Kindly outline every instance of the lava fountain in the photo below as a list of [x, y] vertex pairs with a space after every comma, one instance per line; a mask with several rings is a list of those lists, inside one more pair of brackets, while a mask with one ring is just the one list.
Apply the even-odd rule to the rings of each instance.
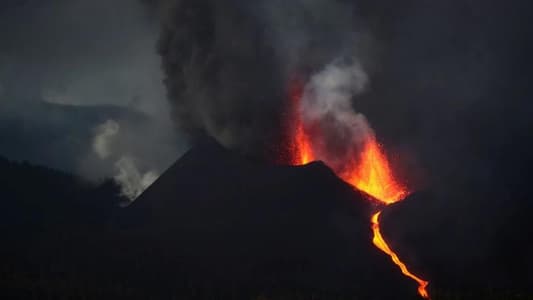
[[289, 124], [291, 133], [289, 142], [290, 158], [290, 163], [293, 165], [303, 165], [315, 160], [311, 142], [311, 140], [305, 129], [301, 111], [301, 104], [304, 86], [303, 82], [299, 79], [295, 78], [291, 80], [291, 84], [289, 90], [290, 104], [289, 102], [290, 111], [289, 116], [290, 120]]
[[384, 152], [374, 136], [369, 136], [365, 142], [358, 161], [353, 161], [348, 164], [348, 168], [339, 174], [342, 179], [381, 202], [388, 205], [400, 201], [406, 197], [409, 193], [407, 189], [396, 181], [394, 177], [386, 156]]
[[[367, 136], [359, 153], [359, 157], [354, 157], [345, 162], [342, 167], [334, 171], [337, 176], [357, 189], [367, 194], [382, 204], [389, 205], [403, 200], [409, 193], [408, 189], [396, 180], [393, 173], [386, 155], [373, 133]], [[320, 136], [312, 136], [306, 130], [301, 109], [304, 87], [300, 80], [292, 80], [289, 88], [290, 104], [290, 127], [291, 137], [289, 147], [290, 163], [294, 165], [302, 165], [317, 160], [324, 160], [312, 150], [314, 143], [319, 143]], [[383, 211], [379, 210], [371, 216], [371, 227], [373, 234], [373, 244], [390, 257], [393, 263], [397, 265], [403, 274], [417, 282], [419, 295], [425, 299], [429, 299], [429, 295], [427, 290], [428, 282], [410, 272], [407, 266], [389, 246], [381, 234], [380, 225], [380, 217]]]

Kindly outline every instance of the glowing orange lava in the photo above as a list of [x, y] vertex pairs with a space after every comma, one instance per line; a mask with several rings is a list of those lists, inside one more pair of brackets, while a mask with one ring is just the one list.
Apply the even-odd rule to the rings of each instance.
[[[341, 170], [334, 170], [338, 177], [382, 203], [388, 205], [401, 201], [408, 195], [409, 191], [395, 179], [386, 155], [375, 137], [371, 134], [365, 142], [359, 157], [347, 162]], [[300, 81], [292, 81], [290, 88], [290, 118], [291, 130], [290, 161], [292, 165], [302, 165], [321, 158], [315, 156], [313, 149], [313, 140], [310, 134], [306, 132], [300, 108], [303, 94], [303, 86]], [[373, 244], [379, 249], [391, 257], [392, 261], [398, 266], [404, 275], [418, 282], [418, 292], [424, 299], [429, 299], [427, 289], [428, 282], [411, 273], [395, 252], [389, 247], [381, 234], [379, 219], [381, 210], [371, 217], [371, 226], [373, 233]]]
[[294, 155], [294, 159], [296, 160], [292, 162], [296, 165], [303, 165], [309, 163], [314, 160], [314, 157], [311, 145], [308, 141], [308, 137], [303, 127], [301, 120], [297, 120], [296, 122], [295, 135], [295, 139], [296, 147], [296, 155]]
[[376, 199], [386, 204], [391, 204], [400, 201], [406, 197], [408, 193], [407, 189], [399, 184], [395, 179], [386, 156], [378, 143], [374, 137], [369, 137], [366, 141], [359, 160], [356, 165], [344, 171], [339, 174], [342, 179], [354, 186], [358, 189], [370, 195]]
[[310, 139], [304, 128], [304, 123], [300, 111], [303, 92], [303, 83], [297, 79], [292, 79], [289, 92], [291, 103], [290, 101], [291, 111], [290, 116], [292, 119], [290, 123], [292, 132], [291, 147], [290, 145], [291, 164], [296, 165], [303, 165], [311, 162], [315, 159]]
[[[374, 137], [370, 137], [365, 143], [359, 162], [353, 170], [340, 174], [342, 178], [360, 190], [366, 193], [387, 205], [402, 201], [409, 193], [407, 189], [396, 181], [391, 170], [387, 157]], [[398, 266], [404, 275], [414, 280], [419, 284], [418, 292], [424, 299], [429, 299], [429, 295], [426, 289], [428, 282], [418, 277], [409, 271], [406, 265], [401, 261], [396, 253], [388, 246], [381, 233], [379, 219], [381, 210], [372, 216], [371, 221], [373, 236], [373, 244], [379, 249], [391, 257], [392, 261]]]
[[382, 236], [380, 231], [380, 227], [379, 218], [382, 212], [380, 211], [373, 215], [371, 219], [372, 229], [374, 235], [373, 240], [373, 244], [378, 248], [390, 256], [393, 262], [400, 268], [402, 273], [406, 276], [416, 281], [419, 285], [418, 289], [418, 293], [425, 299], [429, 299], [429, 295], [426, 289], [428, 282], [422, 279], [411, 273], [403, 262], [399, 258], [396, 253], [392, 250], [390, 248]]

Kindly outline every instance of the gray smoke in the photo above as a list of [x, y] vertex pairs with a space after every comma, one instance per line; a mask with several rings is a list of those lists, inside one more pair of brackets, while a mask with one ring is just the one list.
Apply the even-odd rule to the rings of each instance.
[[114, 176], [114, 180], [121, 186], [121, 194], [133, 201], [135, 199], [146, 189], [153, 183], [156, 181], [160, 174], [153, 171], [149, 171], [142, 173], [138, 168], [134, 158], [127, 156], [123, 156], [115, 163], [115, 167], [118, 173]]
[[121, 188], [122, 195], [133, 200], [155, 181], [159, 176], [184, 149], [177, 150], [175, 145], [169, 142], [173, 140], [173, 136], [167, 133], [168, 124], [155, 124], [148, 120], [108, 119], [94, 128], [92, 142], [92, 151], [83, 159], [80, 172], [89, 178], [96, 178], [101, 175], [103, 169], [106, 173], [106, 177], [112, 177]]
[[353, 97], [363, 92], [368, 82], [368, 76], [356, 59], [348, 62], [339, 61], [331, 63], [318, 73], [313, 75], [305, 87], [302, 102], [301, 113], [305, 125], [315, 138], [312, 139], [314, 151], [317, 157], [335, 170], [342, 170], [346, 163], [356, 158], [367, 140], [374, 134], [365, 116], [355, 111], [351, 101]]
[[[197, 0], [165, 1], [169, 13], [165, 16], [159, 47], [166, 76], [166, 84], [178, 127], [186, 132], [193, 138], [207, 134], [213, 136], [227, 146], [257, 153], [264, 149], [271, 150], [268, 145], [277, 144], [282, 135], [287, 103], [287, 86], [291, 78], [298, 77], [306, 81], [315, 73], [337, 59], [345, 57], [355, 57], [358, 62], [367, 61], [369, 50], [372, 43], [358, 22], [354, 5], [346, 1], [308, 0], [289, 1]], [[350, 105], [343, 108], [353, 111]], [[347, 104], [352, 100], [347, 96]]]
[[112, 120], [109, 120], [104, 123], [98, 126], [97, 131], [96, 129], [96, 134], [93, 140], [93, 149], [96, 154], [102, 159], [107, 159], [112, 153], [111, 147], [112, 139], [119, 133], [120, 127], [118, 123]]

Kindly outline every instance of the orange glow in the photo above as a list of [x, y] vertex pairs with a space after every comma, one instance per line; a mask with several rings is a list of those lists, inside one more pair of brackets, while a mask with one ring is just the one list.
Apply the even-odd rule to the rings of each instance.
[[[350, 184], [355, 188], [366, 193], [376, 200], [386, 205], [392, 204], [403, 200], [409, 193], [408, 189], [395, 179], [387, 157], [374, 135], [370, 134], [366, 139], [358, 157], [351, 159], [344, 164], [341, 169], [333, 169], [338, 177]], [[303, 86], [300, 81], [292, 80], [290, 88], [290, 126], [291, 134], [289, 152], [290, 150], [290, 164], [295, 165], [301, 165], [323, 158], [314, 156], [313, 143], [323, 138], [319, 135], [313, 136], [307, 131], [301, 113], [301, 104], [303, 93]], [[428, 282], [411, 273], [395, 252], [389, 247], [380, 232], [379, 218], [381, 210], [372, 216], [371, 220], [373, 235], [373, 244], [379, 249], [391, 257], [392, 261], [398, 266], [404, 275], [418, 282], [418, 292], [424, 299], [429, 299], [429, 295], [426, 289]]]
[[293, 165], [303, 165], [309, 163], [315, 159], [312, 148], [312, 145], [308, 135], [305, 130], [303, 120], [300, 112], [303, 93], [303, 83], [295, 78], [291, 83], [290, 90], [289, 89], [291, 104], [291, 112], [290, 116], [292, 119], [290, 123], [291, 124], [292, 136], [290, 149], [291, 163]]
[[429, 295], [426, 289], [428, 282], [422, 279], [411, 273], [403, 262], [399, 258], [395, 252], [391, 249], [383, 238], [380, 231], [380, 227], [379, 218], [382, 212], [380, 211], [373, 215], [371, 220], [373, 235], [374, 233], [373, 242], [374, 245], [385, 253], [389, 255], [394, 263], [400, 268], [402, 273], [406, 276], [416, 281], [419, 285], [418, 289], [418, 293], [425, 299], [429, 299]]
[[308, 137], [303, 127], [301, 120], [297, 120], [295, 131], [295, 142], [296, 146], [295, 149], [295, 153], [293, 153], [293, 164], [298, 165], [303, 165], [308, 163], [314, 160], [314, 157], [311, 145], [308, 140]]
[[376, 199], [386, 204], [391, 204], [400, 201], [406, 197], [408, 193], [405, 187], [396, 182], [386, 156], [378, 143], [374, 137], [369, 137], [366, 142], [362, 151], [357, 165], [341, 173], [340, 177], [358, 189], [370, 195]]

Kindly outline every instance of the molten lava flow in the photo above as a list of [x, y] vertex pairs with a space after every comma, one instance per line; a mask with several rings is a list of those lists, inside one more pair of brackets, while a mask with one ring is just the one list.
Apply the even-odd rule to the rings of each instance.
[[418, 293], [425, 299], [429, 299], [429, 295], [426, 289], [428, 282], [422, 279], [411, 273], [403, 262], [399, 258], [395, 252], [391, 249], [383, 238], [380, 231], [380, 227], [379, 218], [382, 212], [380, 211], [373, 215], [371, 221], [373, 234], [374, 234], [373, 240], [373, 244], [378, 248], [390, 256], [392, 260], [401, 270], [404, 275], [416, 281], [419, 285], [418, 289]]
[[358, 189], [365, 192], [380, 201], [386, 204], [391, 204], [400, 201], [406, 197], [408, 193], [406, 189], [396, 182], [393, 175], [386, 156], [374, 136], [370, 136], [366, 141], [357, 165], [340, 174], [341, 178], [354, 186]]
[[[408, 190], [395, 179], [386, 155], [373, 134], [369, 134], [365, 141], [359, 157], [346, 162], [342, 169], [333, 170], [339, 177], [361, 191], [366, 193], [384, 204], [389, 205], [403, 200], [408, 194]], [[290, 161], [293, 165], [303, 165], [323, 157], [316, 157], [313, 148], [313, 143], [322, 136], [313, 136], [313, 140], [307, 131], [301, 113], [303, 86], [300, 80], [292, 80], [290, 87], [290, 128], [291, 132]], [[429, 283], [411, 273], [397, 255], [388, 245], [381, 234], [380, 229], [379, 218], [381, 210], [372, 216], [371, 220], [373, 235], [373, 244], [379, 249], [391, 257], [392, 261], [398, 266], [404, 275], [414, 280], [419, 284], [418, 291], [423, 298], [430, 299], [426, 288]]]

